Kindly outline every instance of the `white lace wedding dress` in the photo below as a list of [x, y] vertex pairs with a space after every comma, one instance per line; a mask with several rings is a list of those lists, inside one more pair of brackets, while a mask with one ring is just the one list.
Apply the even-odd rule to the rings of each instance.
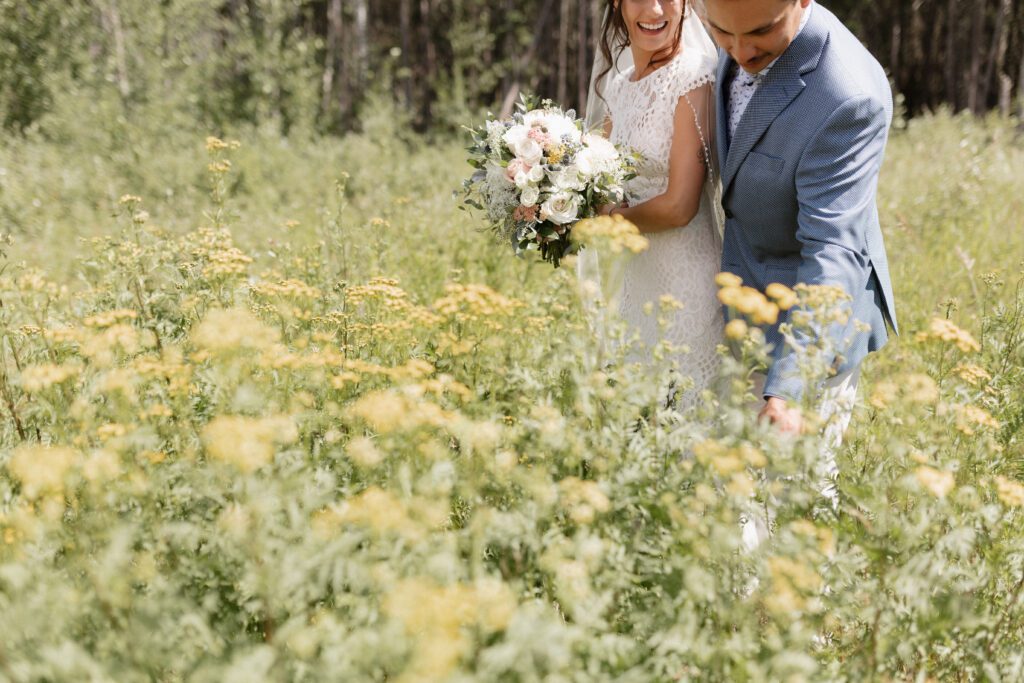
[[[723, 318], [714, 280], [721, 267], [721, 239], [717, 220], [716, 165], [711, 162], [698, 212], [689, 224], [645, 235], [650, 240], [649, 248], [628, 262], [619, 301], [619, 314], [643, 344], [633, 355], [634, 360], [650, 359], [653, 346], [663, 339], [683, 349], [675, 356], [681, 376], [692, 378], [695, 386], [681, 397], [684, 406], [693, 404], [702, 389], [710, 386], [718, 371], [717, 345], [723, 340]], [[632, 65], [620, 72], [613, 69], [602, 88], [612, 125], [611, 141], [643, 154], [637, 177], [627, 183], [628, 205], [635, 206], [662, 193], [668, 188], [669, 155], [672, 141], [674, 113], [679, 99], [694, 115], [710, 162], [713, 151], [713, 86], [716, 64], [714, 53], [684, 48], [672, 61], [636, 82]], [[672, 311], [667, 329], [658, 329], [659, 303], [663, 295], [669, 295], [683, 305], [681, 310]], [[646, 303], [653, 303], [653, 314], [644, 312]]]

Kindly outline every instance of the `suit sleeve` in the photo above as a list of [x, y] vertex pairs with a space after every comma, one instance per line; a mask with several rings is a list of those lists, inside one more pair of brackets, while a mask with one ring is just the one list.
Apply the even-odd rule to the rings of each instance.
[[[799, 160], [796, 173], [797, 200], [799, 205], [797, 238], [801, 245], [801, 257], [795, 282], [813, 285], [839, 285], [852, 297], [864, 290], [871, 267], [866, 251], [867, 230], [876, 216], [875, 194], [891, 117], [890, 110], [877, 98], [858, 96], [847, 101], [835, 111], [812, 137]], [[798, 365], [796, 350], [789, 344], [783, 344], [774, 350], [773, 363], [766, 380], [764, 395], [799, 401], [806, 390]], [[841, 354], [848, 344], [848, 325], [833, 323], [823, 328], [794, 333], [796, 344], [801, 347], [816, 344], [824, 344]], [[785, 316], [784, 323], [789, 321], [791, 311]]]

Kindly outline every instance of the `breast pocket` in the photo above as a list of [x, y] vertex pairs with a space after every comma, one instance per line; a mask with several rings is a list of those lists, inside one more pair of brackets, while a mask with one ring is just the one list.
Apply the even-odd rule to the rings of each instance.
[[744, 161], [743, 166], [760, 173], [768, 173], [776, 176], [782, 172], [785, 166], [785, 160], [780, 158], [754, 151], [750, 151]]

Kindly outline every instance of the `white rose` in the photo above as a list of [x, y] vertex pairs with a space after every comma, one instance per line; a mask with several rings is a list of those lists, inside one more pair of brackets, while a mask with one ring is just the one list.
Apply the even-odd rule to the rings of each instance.
[[538, 202], [540, 193], [538, 187], [531, 185], [523, 189], [520, 198], [521, 204], [525, 206], [533, 206]]
[[543, 156], [543, 148], [541, 144], [529, 138], [525, 138], [517, 142], [511, 149], [515, 155], [529, 165], [536, 165], [540, 163]]
[[538, 164], [528, 167], [528, 170], [520, 170], [515, 174], [514, 181], [517, 187], [522, 189], [531, 184], [541, 181], [544, 177], [544, 170], [542, 166]]
[[581, 173], [586, 176], [592, 176], [604, 172], [612, 170], [614, 164], [618, 159], [618, 153], [613, 144], [605, 138], [598, 135], [587, 134], [582, 136], [582, 142], [584, 146], [576, 156], [575, 161]]
[[560, 192], [551, 196], [541, 205], [541, 220], [548, 220], [558, 225], [563, 225], [577, 220], [579, 211], [580, 195], [570, 192]]
[[583, 190], [585, 186], [580, 177], [580, 169], [575, 165], [571, 165], [562, 168], [557, 171], [552, 171], [548, 173], [548, 177], [556, 191], [573, 190]]
[[526, 139], [529, 131], [529, 127], [522, 125], [513, 125], [505, 132], [502, 138], [506, 145], [511, 149], [512, 149], [522, 141]]

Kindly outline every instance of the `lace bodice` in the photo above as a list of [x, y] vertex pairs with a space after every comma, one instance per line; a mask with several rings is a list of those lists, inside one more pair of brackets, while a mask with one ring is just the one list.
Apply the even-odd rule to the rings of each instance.
[[680, 97], [689, 105], [697, 121], [708, 157], [711, 152], [708, 130], [707, 108], [688, 95], [695, 90], [715, 81], [716, 62], [712, 56], [693, 51], [684, 50], [665, 65], [638, 81], [632, 81], [636, 69], [631, 66], [619, 73], [610, 72], [604, 94], [612, 123], [611, 141], [640, 153], [642, 158], [637, 170], [637, 176], [627, 184], [627, 197], [632, 205], [664, 192], [668, 182], [669, 158], [672, 143], [674, 114]]
[[[641, 344], [630, 352], [631, 359], [647, 364], [651, 359], [651, 349], [664, 339], [681, 350], [674, 356], [680, 375], [693, 379], [693, 389], [682, 395], [683, 407], [696, 401], [699, 390], [712, 386], [718, 367], [717, 345], [722, 341], [723, 321], [714, 278], [721, 268], [721, 239], [715, 222], [716, 180], [712, 172], [705, 177], [699, 210], [688, 225], [645, 235], [650, 240], [648, 249], [627, 262], [619, 300], [619, 313]], [[713, 87], [716, 62], [713, 54], [684, 50], [670, 62], [639, 81], [631, 81], [635, 69], [631, 67], [611, 76], [604, 90], [612, 126], [611, 141], [642, 154], [637, 177], [627, 182], [626, 197], [632, 207], [665, 192], [668, 188], [669, 158], [673, 140], [675, 110], [682, 100], [693, 112], [709, 163], [713, 147]], [[673, 311], [668, 329], [658, 329], [658, 306], [665, 294], [682, 303], [682, 310]], [[653, 304], [653, 313], [644, 312], [647, 303]]]

